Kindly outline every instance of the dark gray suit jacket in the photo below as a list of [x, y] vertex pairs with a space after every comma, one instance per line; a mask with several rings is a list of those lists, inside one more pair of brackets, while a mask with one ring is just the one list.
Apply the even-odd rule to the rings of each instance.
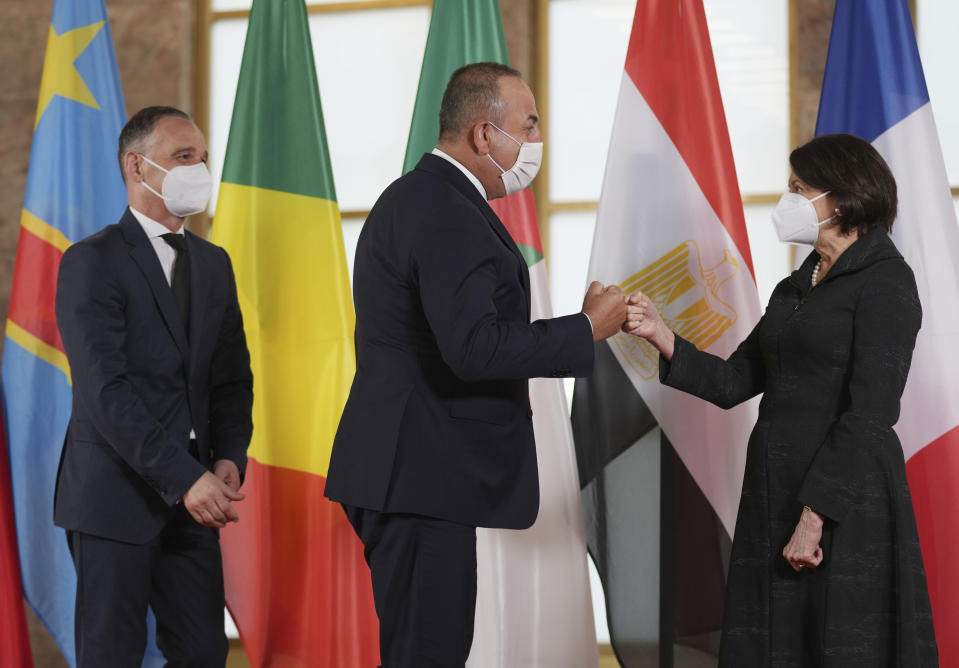
[[475, 526], [522, 528], [532, 525], [538, 510], [538, 478], [527, 379], [591, 374], [594, 348], [589, 320], [581, 314], [530, 323], [529, 277], [526, 263], [500, 220], [465, 175], [442, 157], [426, 154], [414, 170], [397, 180], [382, 194], [363, 227], [354, 267], [357, 371], [335, 439], [326, 489], [329, 498], [361, 508], [420, 514]]
[[[252, 377], [231, 263], [225, 251], [187, 232], [191, 278], [190, 332], [186, 330], [156, 253], [138, 221], [128, 209], [120, 221], [69, 247], [60, 263], [56, 300], [56, 317], [70, 365], [73, 385], [73, 409], [59, 468], [53, 515], [57, 526], [131, 543], [144, 543], [161, 532], [172, 507], [217, 459], [231, 459], [243, 473], [251, 431]], [[189, 452], [189, 431], [196, 430], [197, 457]]]

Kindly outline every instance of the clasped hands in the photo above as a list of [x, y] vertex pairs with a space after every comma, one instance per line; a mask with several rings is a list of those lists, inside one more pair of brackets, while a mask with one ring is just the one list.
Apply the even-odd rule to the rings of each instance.
[[229, 522], [239, 522], [239, 517], [232, 505], [232, 501], [239, 501], [245, 498], [244, 494], [238, 492], [240, 485], [240, 475], [237, 465], [232, 461], [225, 458], [215, 461], [213, 473], [207, 471], [194, 483], [183, 497], [182, 502], [195, 521], [204, 526], [222, 528]]

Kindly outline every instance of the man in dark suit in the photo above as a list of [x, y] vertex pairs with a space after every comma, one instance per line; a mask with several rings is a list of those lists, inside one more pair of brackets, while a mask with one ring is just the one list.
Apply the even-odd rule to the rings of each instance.
[[586, 376], [592, 371], [594, 343], [619, 331], [628, 310], [619, 288], [590, 285], [582, 313], [530, 323], [529, 277], [524, 259], [487, 201], [523, 189], [535, 175], [542, 152], [534, 96], [515, 70], [490, 62], [463, 67], [452, 76], [442, 102], [438, 147], [383, 192], [363, 227], [354, 264], [357, 371], [335, 438], [325, 495], [341, 503], [365, 547], [380, 624], [381, 658], [386, 667], [463, 666], [472, 641], [476, 591], [475, 527], [527, 528], [535, 521], [539, 504], [538, 476], [528, 391], [528, 378]]
[[168, 107], [149, 107], [132, 116], [119, 138], [119, 158], [130, 204], [120, 221], [69, 247], [60, 263], [55, 312], [73, 377], [73, 408], [58, 474], [54, 512], [56, 524], [65, 528], [77, 573], [76, 631], [78, 667], [139, 667], [145, 650], [147, 606], [151, 606], [157, 619], [157, 644], [171, 666], [224, 666], [228, 649], [223, 627], [223, 579], [217, 529], [239, 518], [231, 503], [244, 497], [238, 493], [251, 434], [252, 377], [231, 264], [225, 251], [182, 229], [186, 215], [205, 209], [210, 191], [204, 137], [184, 112]]

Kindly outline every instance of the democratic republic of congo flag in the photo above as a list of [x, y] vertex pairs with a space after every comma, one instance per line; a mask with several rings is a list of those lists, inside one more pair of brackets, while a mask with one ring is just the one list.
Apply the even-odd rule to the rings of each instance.
[[[24, 595], [71, 665], [75, 665], [74, 636], [75, 574], [63, 530], [53, 526], [54, 486], [61, 450], [71, 410], [71, 374], [55, 320], [54, 302], [59, 261], [69, 245], [120, 219], [127, 200], [117, 161], [117, 140], [126, 115], [104, 0], [55, 0], [52, 15], [39, 94], [2, 362], [2, 394]], [[153, 645], [152, 634], [144, 666], [163, 662]]]
[[[533, 379], [529, 385], [539, 470], [540, 506], [536, 523], [526, 531], [480, 529], [477, 533], [478, 591], [474, 640], [468, 666], [478, 668], [545, 668], [553, 666], [597, 666], [598, 655], [589, 588], [582, 509], [579, 501], [577, 473], [566, 400], [560, 379]], [[423, 153], [431, 151], [438, 141], [440, 101], [451, 74], [460, 67], [473, 62], [492, 61], [509, 64], [500, 11], [496, 0], [435, 0], [403, 172], [413, 169]], [[528, 189], [490, 202], [517, 244], [528, 265], [532, 295], [532, 320], [552, 317], [547, 276], [532, 190]]]
[[353, 340], [354, 318], [339, 210], [337, 205], [304, 0], [254, 0], [251, 11], [212, 236], [232, 257], [254, 376], [253, 434], [243, 492], [248, 497], [237, 506], [241, 522], [222, 531], [227, 602], [254, 667], [272, 665], [338, 668], [378, 664], [378, 626], [373, 604], [369, 570], [362, 556], [362, 547], [340, 506], [322, 496], [333, 438], [355, 369]]
[[[622, 666], [683, 666], [690, 654], [707, 663], [718, 650], [726, 572], [741, 491], [748, 437], [757, 417], [757, 399], [726, 411], [658, 382], [659, 353], [645, 341], [621, 333], [597, 345], [593, 377], [576, 381], [572, 416], [586, 511], [588, 543], [605, 588], [611, 641]], [[669, 327], [703, 349], [726, 358], [759, 321], [760, 311], [742, 205], [702, 0], [645, 0], [637, 4], [618, 99], [587, 278], [649, 295]]]
[[839, 0], [836, 5], [816, 130], [817, 135], [841, 132], [854, 134], [869, 141], [884, 158], [897, 180], [899, 208], [891, 236], [915, 274], [923, 315], [896, 429], [902, 443], [926, 573], [941, 666], [959, 666], [959, 571], [955, 564], [959, 543], [959, 495], [955, 489], [959, 474], [959, 386], [954, 355], [959, 347], [959, 230], [907, 0]]
[[9, 462], [5, 440], [2, 417], [0, 411], [0, 665], [33, 668], [33, 663], [22, 599], [22, 592], [15, 524], [10, 485]]

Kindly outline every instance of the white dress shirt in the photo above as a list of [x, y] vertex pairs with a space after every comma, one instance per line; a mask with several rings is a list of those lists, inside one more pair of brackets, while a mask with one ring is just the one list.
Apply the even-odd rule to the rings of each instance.
[[[130, 206], [130, 211], [140, 224], [154, 249], [159, 260], [168, 284], [172, 285], [172, 277], [177, 251], [161, 236], [172, 232], [168, 228]], [[176, 234], [185, 235], [183, 227]]]
[[462, 164], [438, 148], [434, 148], [431, 153], [446, 160], [458, 168], [470, 181], [475, 186], [482, 196], [484, 200], [488, 199], [485, 189], [479, 179]]

